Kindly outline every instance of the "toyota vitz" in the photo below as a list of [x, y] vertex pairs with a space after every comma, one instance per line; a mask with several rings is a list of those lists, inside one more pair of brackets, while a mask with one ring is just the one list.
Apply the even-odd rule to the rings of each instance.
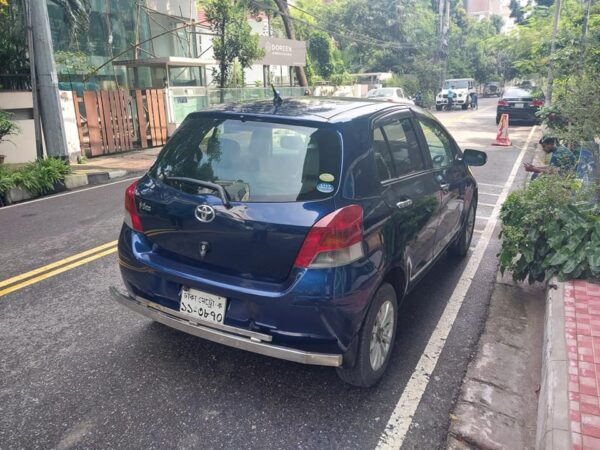
[[468, 166], [486, 164], [486, 154], [475, 150], [461, 151], [453, 139], [434, 117], [416, 107], [366, 101], [299, 97], [275, 106], [269, 102], [228, 105], [190, 114], [162, 150], [151, 170], [125, 190], [126, 217], [119, 239], [119, 263], [127, 294], [111, 287], [114, 298], [127, 307], [165, 325], [205, 339], [252, 352], [301, 363], [336, 367], [341, 378], [355, 386], [372, 386], [381, 378], [388, 364], [395, 337], [399, 302], [446, 250], [461, 257], [468, 254], [477, 208], [477, 186]]

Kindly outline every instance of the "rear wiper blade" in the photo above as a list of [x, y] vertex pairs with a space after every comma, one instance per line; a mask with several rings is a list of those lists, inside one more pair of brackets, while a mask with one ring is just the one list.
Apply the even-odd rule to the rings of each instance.
[[185, 177], [176, 177], [163, 175], [162, 179], [165, 181], [176, 181], [185, 182], [198, 185], [199, 186], [211, 189], [212, 190], [218, 192], [224, 206], [229, 209], [231, 206], [228, 196], [225, 190], [221, 185], [214, 183], [196, 179]]

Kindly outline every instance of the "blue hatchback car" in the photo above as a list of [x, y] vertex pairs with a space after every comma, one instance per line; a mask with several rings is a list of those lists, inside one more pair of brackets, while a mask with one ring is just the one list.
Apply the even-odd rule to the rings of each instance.
[[112, 288], [114, 298], [127, 307], [165, 325], [202, 338], [252, 352], [301, 363], [336, 367], [342, 380], [358, 386], [371, 386], [379, 381], [388, 364], [395, 337], [399, 302], [446, 250], [463, 257], [469, 251], [477, 205], [477, 185], [468, 166], [486, 164], [486, 154], [472, 149], [462, 152], [450, 135], [431, 114], [415, 107], [376, 102], [305, 97], [287, 100], [278, 107], [269, 102], [228, 105], [190, 114], [162, 150], [151, 170], [125, 191], [126, 218], [119, 238], [119, 263], [127, 294]]

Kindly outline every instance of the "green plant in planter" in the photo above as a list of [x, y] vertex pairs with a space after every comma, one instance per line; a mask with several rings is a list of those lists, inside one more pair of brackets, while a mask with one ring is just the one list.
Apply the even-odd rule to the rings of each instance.
[[11, 120], [11, 115], [4, 111], [0, 110], [0, 143], [8, 136], [18, 134], [20, 130], [17, 124]]
[[4, 194], [9, 190], [15, 187], [15, 183], [12, 172], [4, 167], [0, 166], [0, 196]]
[[508, 270], [516, 281], [522, 281], [526, 279], [531, 283], [544, 281], [555, 275], [561, 280], [578, 278], [595, 279], [600, 278], [600, 207], [587, 201], [590, 197], [588, 192], [584, 192], [579, 181], [569, 176], [550, 175], [541, 177], [531, 182], [527, 188], [510, 194], [503, 206], [500, 215], [502, 222], [502, 247], [499, 255], [502, 274]]
[[67, 162], [54, 158], [48, 158], [43, 160], [38, 160], [14, 171], [12, 175], [15, 185], [21, 187], [34, 194], [43, 194], [48, 192], [54, 190], [56, 184], [64, 181], [65, 176], [71, 172], [71, 169]]

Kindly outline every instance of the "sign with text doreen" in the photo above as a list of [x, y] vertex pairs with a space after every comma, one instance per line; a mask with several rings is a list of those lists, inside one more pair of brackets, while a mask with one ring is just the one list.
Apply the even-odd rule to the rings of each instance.
[[257, 64], [268, 65], [301, 66], [306, 66], [306, 45], [305, 41], [292, 40], [265, 36], [260, 36], [259, 41], [259, 46], [265, 50], [265, 55], [263, 59], [257, 62]]

